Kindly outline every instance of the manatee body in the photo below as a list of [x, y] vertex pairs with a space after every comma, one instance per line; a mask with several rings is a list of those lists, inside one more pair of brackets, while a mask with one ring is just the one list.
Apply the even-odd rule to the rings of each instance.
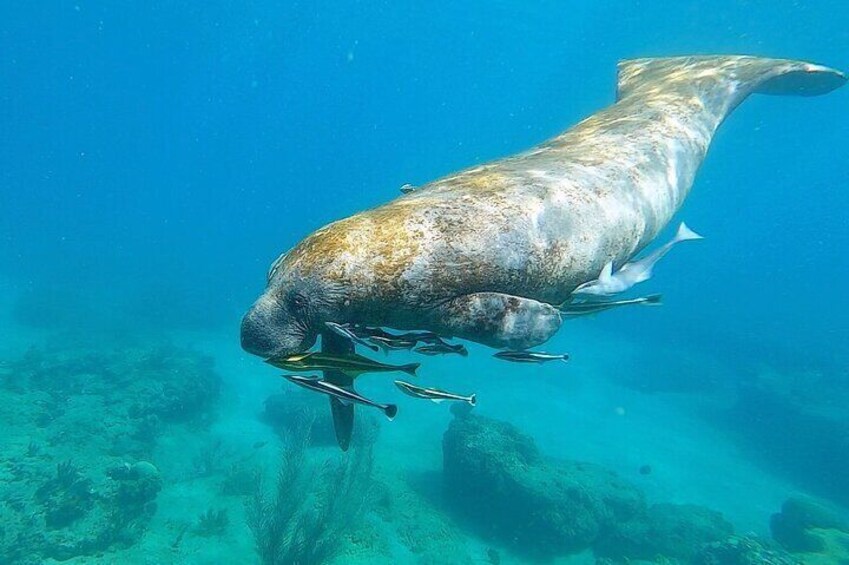
[[264, 356], [305, 350], [312, 346], [327, 321], [409, 329], [424, 329], [497, 347], [527, 348], [547, 341], [561, 326], [561, 315], [552, 305], [562, 303], [578, 285], [596, 278], [609, 260], [618, 268], [652, 241], [682, 205], [717, 128], [730, 111], [751, 93], [817, 95], [831, 91], [846, 82], [846, 76], [832, 69], [804, 62], [739, 56], [704, 56], [623, 61], [619, 67], [617, 102], [554, 138], [530, 150], [433, 181], [386, 204], [330, 224], [311, 234], [272, 264], [266, 290], [242, 320], [242, 345], [246, 350]]

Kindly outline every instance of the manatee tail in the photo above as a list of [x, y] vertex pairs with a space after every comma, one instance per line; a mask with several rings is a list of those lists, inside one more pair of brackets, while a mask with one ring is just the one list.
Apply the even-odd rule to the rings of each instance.
[[647, 98], [656, 97], [659, 92], [678, 92], [690, 98], [697, 97], [707, 110], [713, 113], [717, 124], [751, 93], [809, 96], [825, 94], [843, 85], [848, 80], [844, 74], [834, 69], [808, 62], [747, 56], [693, 56], [681, 57], [627, 60], [620, 62], [618, 69], [617, 99], [621, 100], [635, 95]]

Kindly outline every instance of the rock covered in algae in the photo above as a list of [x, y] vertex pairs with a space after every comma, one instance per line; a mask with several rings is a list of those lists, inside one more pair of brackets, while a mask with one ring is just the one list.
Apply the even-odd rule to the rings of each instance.
[[833, 530], [849, 534], [849, 522], [841, 516], [837, 510], [826, 503], [808, 497], [796, 496], [788, 499], [783, 503], [781, 512], [775, 514], [771, 517], [770, 526], [773, 538], [786, 549], [793, 552], [818, 552], [823, 550], [825, 543], [821, 535], [817, 535], [813, 530]]
[[77, 344], [35, 349], [5, 363], [0, 375], [0, 420], [7, 423], [3, 431], [7, 446], [0, 458], [0, 563], [44, 563], [53, 560], [83, 559], [138, 543], [156, 511], [156, 500], [163, 484], [158, 468], [147, 459], [153, 456], [160, 432], [196, 430], [209, 422], [214, 413], [220, 380], [209, 358], [192, 351], [169, 346], [149, 347], [97, 343], [88, 345]]
[[753, 378], [740, 383], [736, 406], [729, 412], [727, 422], [729, 428], [754, 447], [771, 464], [792, 477], [794, 481], [843, 505], [849, 505], [849, 438], [849, 420], [844, 409], [849, 401], [849, 387], [844, 386], [849, 373], [845, 367], [834, 369], [829, 367], [821, 370], [805, 370], [791, 371], [763, 370]]
[[446, 497], [454, 511], [466, 519], [484, 536], [496, 538], [520, 551], [542, 557], [584, 550], [595, 543], [605, 530], [644, 511], [645, 503], [641, 492], [601, 466], [576, 462], [557, 462], [548, 460], [541, 455], [532, 438], [520, 432], [510, 424], [475, 415], [453, 419], [443, 438], [443, 478]]
[[15, 491], [18, 495], [11, 505], [9, 498], [0, 512], [0, 563], [42, 563], [49, 558], [62, 561], [81, 556], [98, 554], [114, 548], [131, 546], [139, 540], [156, 510], [155, 500], [162, 486], [162, 481], [154, 464], [143, 462], [125, 465], [125, 472], [115, 479], [110, 472], [95, 473], [68, 460], [56, 465], [52, 475], [37, 477], [31, 474], [24, 480], [14, 482]]
[[779, 547], [775, 547], [765, 541], [752, 536], [731, 536], [725, 540], [706, 544], [699, 552], [693, 560], [693, 565], [802, 565], [802, 561]]
[[781, 512], [773, 514], [769, 524], [773, 539], [789, 550], [795, 552], [816, 552], [823, 549], [824, 543], [821, 537], [813, 534], [812, 530], [816, 529], [849, 532], [849, 523], [840, 515], [838, 511], [827, 504], [808, 497], [795, 496], [787, 499], [781, 507]]
[[816, 538], [819, 542], [817, 551], [801, 553], [796, 554], [805, 565], [849, 565], [849, 533], [838, 529], [827, 529], [813, 528], [809, 531], [809, 535]]
[[698, 505], [656, 504], [625, 522], [615, 524], [609, 534], [604, 537], [596, 547], [596, 555], [627, 560], [631, 562], [636, 559], [651, 560], [658, 556], [689, 561], [708, 543], [726, 540], [733, 532], [733, 527], [720, 513]]
[[298, 390], [284, 390], [284, 392], [272, 394], [264, 401], [264, 409], [260, 414], [260, 419], [273, 428], [276, 433], [284, 435], [296, 429], [300, 420], [306, 418], [312, 421], [309, 428], [310, 442], [314, 445], [336, 445], [336, 438], [331, 419], [326, 416], [328, 409], [328, 403], [326, 397], [314, 393]]

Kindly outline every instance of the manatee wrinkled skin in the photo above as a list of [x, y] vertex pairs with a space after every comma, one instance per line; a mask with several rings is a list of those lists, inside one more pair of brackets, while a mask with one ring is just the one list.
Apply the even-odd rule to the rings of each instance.
[[497, 347], [526, 348], [545, 342], [560, 328], [561, 318], [554, 305], [563, 302], [577, 286], [597, 277], [606, 261], [620, 267], [656, 237], [684, 202], [714, 133], [727, 114], [751, 93], [814, 95], [826, 93], [845, 83], [845, 76], [835, 70], [803, 62], [739, 56], [709, 56], [625, 61], [620, 64], [617, 102], [558, 136], [526, 152], [456, 173], [425, 185], [386, 204], [329, 224], [308, 236], [271, 266], [267, 289], [242, 320], [242, 345], [247, 351], [264, 356], [302, 351], [312, 346], [327, 320], [406, 329], [424, 329]]

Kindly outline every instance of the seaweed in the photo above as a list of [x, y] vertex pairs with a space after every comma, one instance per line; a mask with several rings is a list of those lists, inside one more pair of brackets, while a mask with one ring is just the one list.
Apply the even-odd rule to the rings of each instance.
[[54, 494], [72, 490], [75, 485], [82, 480], [81, 471], [70, 459], [62, 462], [57, 463], [56, 468], [55, 476], [40, 486], [35, 493], [35, 497], [37, 501], [42, 502], [46, 500]]
[[56, 529], [65, 527], [82, 517], [90, 510], [93, 504], [93, 495], [91, 487], [91, 481], [83, 476], [80, 470], [71, 460], [57, 463], [55, 476], [43, 484], [35, 491], [35, 500], [44, 506], [45, 525], [50, 529]]
[[214, 510], [210, 508], [199, 516], [194, 531], [197, 535], [204, 537], [222, 537], [226, 532], [229, 524], [229, 520], [226, 509]]
[[222, 447], [222, 441], [217, 439], [201, 448], [192, 460], [192, 468], [193, 466], [192, 476], [196, 478], [208, 477], [214, 475], [221, 467], [221, 461], [224, 457], [225, 451]]
[[368, 427], [360, 433], [352, 451], [335, 459], [328, 459], [321, 466], [308, 462], [306, 455], [312, 418], [305, 414], [285, 438], [285, 445], [274, 491], [270, 495], [265, 487], [262, 474], [257, 473], [254, 495], [246, 505], [247, 522], [253, 534], [258, 555], [263, 565], [278, 565], [294, 563], [305, 565], [325, 563], [338, 551], [340, 541], [346, 531], [361, 518], [372, 490], [373, 446], [376, 436], [376, 427]]
[[29, 457], [35, 457], [39, 454], [41, 450], [41, 446], [37, 443], [33, 441], [30, 441], [27, 447], [26, 456]]
[[68, 461], [58, 463], [56, 470], [56, 482], [61, 487], [68, 487], [74, 484], [80, 475], [80, 471], [78, 467], [74, 465], [71, 460], [66, 460]]
[[226, 471], [224, 478], [220, 484], [220, 492], [225, 495], [232, 496], [248, 496], [254, 493], [255, 484], [256, 468], [245, 464], [241, 462], [237, 462], [230, 465]]
[[177, 527], [177, 534], [175, 538], [170, 547], [174, 550], [178, 550], [180, 546], [187, 531], [190, 529], [191, 525], [189, 522], [182, 522]]

